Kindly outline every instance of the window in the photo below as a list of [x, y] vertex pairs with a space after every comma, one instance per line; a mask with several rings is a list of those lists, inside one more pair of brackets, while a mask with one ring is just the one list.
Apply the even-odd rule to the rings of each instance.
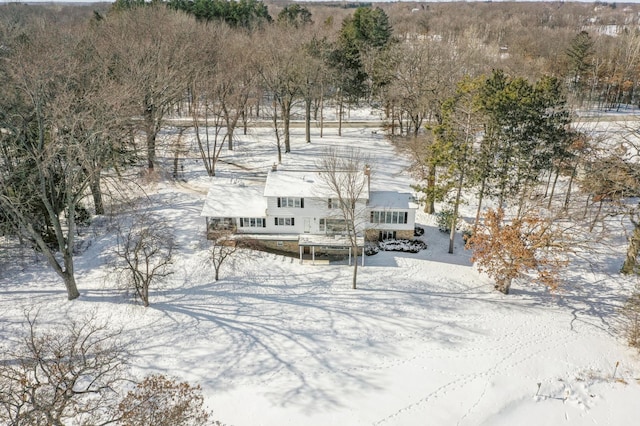
[[277, 226], [294, 226], [294, 218], [288, 218], [290, 217], [284, 218], [280, 217], [276, 217], [275, 219], [274, 217], [274, 224]]
[[232, 218], [211, 218], [209, 222], [209, 228], [212, 230], [230, 230], [234, 228], [234, 219]]
[[240, 227], [265, 227], [266, 223], [264, 218], [240, 218]]
[[288, 208], [286, 207], [295, 208], [304, 208], [304, 198], [286, 197], [278, 197], [277, 200], [277, 206], [283, 208]]
[[408, 219], [408, 213], [399, 211], [371, 211], [370, 218], [370, 223], [400, 224], [406, 224]]
[[396, 231], [380, 231], [379, 234], [379, 240], [382, 241], [392, 239], [396, 239]]
[[347, 228], [347, 224], [345, 220], [341, 219], [326, 219], [326, 231], [331, 234], [335, 233], [339, 233], [346, 232]]
[[319, 218], [319, 222], [318, 231], [329, 234], [339, 234], [347, 231], [346, 222], [342, 219]]
[[339, 207], [339, 203], [338, 200], [333, 199], [329, 198], [327, 204], [328, 209], [334, 209]]

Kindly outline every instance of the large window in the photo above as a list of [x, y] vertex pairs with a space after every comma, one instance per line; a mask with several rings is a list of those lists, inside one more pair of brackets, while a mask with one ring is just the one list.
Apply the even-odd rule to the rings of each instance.
[[396, 231], [380, 231], [379, 234], [379, 240], [382, 241], [393, 239], [396, 239]]
[[340, 233], [345, 232], [347, 229], [347, 224], [345, 220], [343, 219], [328, 219], [327, 217], [326, 222], [326, 230], [328, 234]]
[[290, 217], [285, 218], [279, 217], [274, 218], [274, 220], [275, 226], [294, 226], [294, 218], [288, 218]]
[[265, 227], [266, 223], [264, 218], [240, 218], [240, 227]]
[[219, 217], [215, 218], [209, 218], [209, 230], [232, 230], [234, 227], [234, 218], [222, 218]]
[[370, 217], [370, 222], [373, 223], [396, 224], [406, 224], [408, 219], [408, 213], [399, 211], [372, 211]]
[[277, 200], [277, 206], [283, 208], [289, 207], [292, 208], [304, 208], [304, 198], [288, 197], [278, 197]]

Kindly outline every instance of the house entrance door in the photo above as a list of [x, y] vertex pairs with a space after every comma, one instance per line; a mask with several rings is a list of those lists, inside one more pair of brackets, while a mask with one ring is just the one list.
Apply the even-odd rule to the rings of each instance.
[[310, 218], [304, 218], [304, 233], [310, 233]]

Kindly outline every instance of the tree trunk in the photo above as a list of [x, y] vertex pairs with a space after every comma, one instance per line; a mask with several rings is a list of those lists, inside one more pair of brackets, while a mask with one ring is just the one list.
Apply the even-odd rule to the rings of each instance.
[[436, 182], [436, 171], [435, 167], [430, 167], [428, 171], [427, 182], [427, 197], [425, 203], [424, 212], [428, 214], [435, 214], [435, 202], [433, 194]]
[[320, 138], [324, 137], [323, 136], [324, 115], [324, 98], [323, 94], [321, 94], [320, 101]]
[[242, 111], [242, 117], [241, 115], [243, 126], [243, 135], [247, 135], [248, 123], [247, 115], [246, 110], [246, 104]]
[[391, 108], [391, 136], [394, 136], [395, 134], [395, 105], [396, 104], [392, 103]]
[[338, 136], [342, 136], [342, 123], [343, 107], [343, 103], [342, 92], [340, 95], [339, 102], [338, 121]]
[[[68, 300], [73, 300], [79, 297], [79, 292], [75, 281], [72, 254], [73, 254], [72, 250], [63, 249], [64, 267], [59, 262], [51, 248], [45, 243], [40, 232], [35, 231], [31, 224], [27, 224], [24, 228], [29, 238], [32, 238], [45, 256], [49, 264], [64, 281], [67, 292]], [[72, 228], [70, 232], [75, 232]], [[73, 241], [72, 237], [71, 244]]]
[[631, 274], [636, 272], [638, 255], [640, 252], [640, 222], [634, 222], [634, 229], [629, 241], [625, 260], [621, 269], [621, 273], [626, 274]]
[[283, 128], [284, 137], [285, 153], [291, 153], [290, 140], [290, 123], [291, 103], [288, 99], [287, 101], [283, 102], [283, 106], [282, 110], [283, 118], [284, 130]]
[[275, 133], [277, 145], [278, 161], [279, 165], [282, 161], [282, 153], [279, 132], [278, 133], [277, 112], [277, 104], [274, 98], [273, 105], [273, 122]]
[[155, 123], [155, 107], [152, 105], [147, 105], [145, 112], [144, 119], [145, 130], [146, 136], [146, 144], [148, 164], [148, 168], [150, 171], [154, 169], [156, 161], [156, 141], [157, 131]]
[[91, 180], [90, 184], [90, 188], [94, 203], [95, 213], [97, 215], [104, 215], [105, 212], [100, 182], [101, 178], [101, 172], [99, 167], [95, 172]]
[[512, 279], [505, 279], [497, 282], [494, 288], [499, 291], [506, 295], [508, 295], [510, 290], [511, 282], [512, 284]]
[[311, 98], [307, 98], [306, 100], [305, 98], [305, 129], [306, 143], [311, 143], [310, 128], [311, 114], [311, 110], [312, 102]]
[[485, 178], [484, 180], [483, 178], [481, 185], [481, 187], [479, 193], [478, 205], [474, 222], [473, 233], [477, 232], [477, 228], [479, 223], [481, 211], [483, 200], [486, 182]]
[[232, 151], [234, 149], [233, 140], [234, 127], [228, 125], [227, 128], [227, 134], [226, 134], [228, 146], [228, 150]]
[[148, 283], [144, 283], [143, 285], [142, 292], [142, 298], [144, 308], [149, 306], [149, 285]]
[[148, 168], [150, 171], [154, 170], [156, 159], [156, 133], [150, 130], [147, 134], [147, 146]]
[[601, 198], [601, 200], [599, 202], [598, 208], [596, 212], [596, 214], [590, 225], [589, 230], [589, 232], [592, 232], [595, 227], [596, 224], [599, 219], [602, 208], [604, 202], [604, 198]]
[[[75, 281], [75, 277], [73, 255], [75, 234], [76, 230], [75, 217], [76, 202], [70, 202], [67, 206], [67, 230], [66, 245], [62, 250], [64, 266], [64, 273], [63, 277], [68, 296], [68, 300], [73, 300], [79, 297], [79, 292]], [[56, 227], [60, 227], [60, 223], [56, 222]]]
[[462, 188], [464, 180], [464, 173], [461, 172], [459, 178], [457, 191], [455, 201], [454, 208], [449, 239], [449, 248], [448, 253], [453, 255], [454, 251], [454, 241], [458, 216], [459, 207], [461, 196]]
[[72, 268], [71, 270], [68, 269], [64, 271], [63, 277], [65, 285], [67, 292], [68, 300], [73, 300], [79, 297], [79, 293]]
[[[352, 280], [352, 289], [357, 289], [357, 282], [358, 262], [357, 255], [358, 251], [357, 250], [357, 245], [353, 254], [353, 256], [354, 266]], [[364, 257], [364, 252], [363, 255]]]
[[563, 207], [565, 211], [568, 209], [569, 205], [572, 188], [573, 181], [576, 174], [577, 167], [577, 163], [573, 168], [567, 188], [567, 190], [564, 203], [564, 207]]
[[180, 165], [180, 153], [182, 145], [181, 143], [183, 132], [184, 134], [185, 129], [183, 126], [179, 131], [174, 153], [173, 170], [173, 178], [178, 179], [179, 177], [183, 177], [181, 172], [183, 171]]
[[560, 172], [559, 169], [556, 169], [556, 172], [552, 187], [551, 188], [551, 192], [549, 195], [549, 199], [547, 207], [549, 210], [551, 207], [552, 202], [555, 192], [555, 190], [559, 176]]

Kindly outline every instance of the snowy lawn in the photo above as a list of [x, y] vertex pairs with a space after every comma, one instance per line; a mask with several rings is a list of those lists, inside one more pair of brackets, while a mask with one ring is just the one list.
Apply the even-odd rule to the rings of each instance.
[[[122, 329], [136, 356], [131, 360], [139, 376], [159, 371], [201, 385], [215, 418], [229, 425], [539, 425], [634, 424], [638, 419], [637, 403], [640, 399], [640, 363], [637, 355], [625, 346], [616, 316], [632, 284], [616, 275], [625, 241], [619, 237], [618, 251], [566, 268], [567, 287], [555, 294], [517, 281], [508, 297], [494, 291], [490, 280], [476, 272], [459, 236], [454, 255], [448, 253], [448, 236], [439, 232], [434, 219], [419, 212], [417, 223], [425, 228], [426, 249], [418, 253], [384, 252], [365, 258], [365, 267], [359, 269], [358, 290], [350, 290], [351, 268], [339, 262], [328, 265], [300, 265], [297, 259], [259, 252], [247, 252], [222, 267], [221, 280], [215, 283], [200, 211], [208, 184], [265, 171], [276, 159], [269, 128], [254, 128], [240, 142], [234, 154], [225, 151], [217, 178], [207, 178], [196, 158], [185, 162], [185, 183], [166, 182], [144, 188], [150, 196], [145, 208], [165, 217], [173, 226], [179, 247], [170, 281], [152, 290], [149, 309], [139, 306], [119, 288], [109, 266], [117, 240], [108, 219], [101, 218], [83, 235], [83, 251], [77, 258], [77, 280], [82, 297], [69, 303], [61, 282], [38, 255], [12, 247], [0, 260], [0, 337], [13, 340], [24, 321], [24, 312], [34, 306], [40, 309], [40, 321], [51, 324], [91, 312]], [[340, 139], [334, 129], [325, 129], [325, 138], [314, 137], [312, 145], [303, 144], [303, 129], [294, 128], [292, 152], [284, 158], [284, 166], [311, 165], [326, 145], [358, 146], [374, 157], [372, 189], [408, 191], [412, 180], [404, 169], [407, 163], [382, 136], [367, 129], [345, 128]], [[166, 165], [169, 170], [172, 158], [167, 153]], [[249, 172], [232, 164], [253, 168]]]

